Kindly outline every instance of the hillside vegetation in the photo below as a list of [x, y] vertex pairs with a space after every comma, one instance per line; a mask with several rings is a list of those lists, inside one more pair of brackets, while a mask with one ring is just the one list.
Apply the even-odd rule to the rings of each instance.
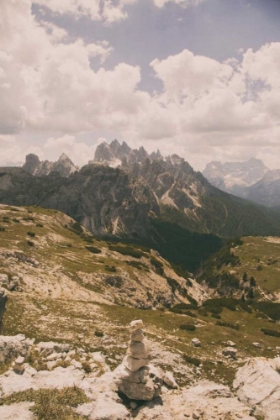
[[[4, 320], [4, 336], [22, 333], [38, 341], [54, 341], [70, 343], [77, 348], [81, 345], [92, 351], [103, 351], [110, 367], [115, 367], [123, 357], [124, 351], [123, 343], [128, 340], [127, 324], [134, 319], [143, 319], [151, 345], [154, 362], [166, 369], [172, 369], [179, 384], [188, 384], [195, 378], [204, 378], [220, 380], [231, 385], [235, 370], [250, 356], [275, 357], [279, 351], [279, 325], [263, 308], [250, 305], [250, 309], [240, 300], [220, 299], [213, 301], [203, 287], [191, 278], [185, 278], [177, 275], [168, 262], [150, 249], [119, 243], [110, 243], [98, 240], [73, 220], [60, 212], [33, 207], [24, 208], [1, 206], [0, 211], [0, 278], [8, 276], [8, 282], [1, 283], [8, 291], [9, 298]], [[222, 353], [228, 340], [235, 341], [238, 359], [226, 358]], [[197, 337], [201, 342], [201, 347], [195, 348], [190, 341]]]
[[[279, 256], [280, 246], [280, 237], [254, 237], [250, 236], [239, 239], [230, 241], [217, 253], [204, 262], [201, 269], [198, 272], [198, 281], [207, 284], [212, 295], [221, 296], [230, 296], [240, 298], [245, 302], [248, 301], [255, 304], [257, 301], [272, 302], [278, 302], [280, 314], [280, 260]], [[271, 302], [266, 306], [272, 306]]]

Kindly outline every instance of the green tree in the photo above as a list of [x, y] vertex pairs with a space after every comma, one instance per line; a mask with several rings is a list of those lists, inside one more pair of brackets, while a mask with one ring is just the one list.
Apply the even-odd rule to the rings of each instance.
[[251, 287], [255, 287], [256, 285], [256, 281], [254, 277], [252, 276], [250, 279], [250, 285]]

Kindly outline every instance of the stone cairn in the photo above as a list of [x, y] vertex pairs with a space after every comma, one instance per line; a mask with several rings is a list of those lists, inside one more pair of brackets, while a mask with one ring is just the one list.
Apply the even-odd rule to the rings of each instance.
[[157, 369], [150, 364], [149, 363], [149, 350], [148, 341], [145, 337], [142, 329], [144, 326], [142, 320], [131, 321], [129, 326], [131, 333], [130, 339], [126, 355], [122, 363], [118, 368], [120, 381], [118, 386], [119, 392], [124, 393], [130, 400], [138, 400], [149, 401], [160, 395], [161, 387], [163, 382]]

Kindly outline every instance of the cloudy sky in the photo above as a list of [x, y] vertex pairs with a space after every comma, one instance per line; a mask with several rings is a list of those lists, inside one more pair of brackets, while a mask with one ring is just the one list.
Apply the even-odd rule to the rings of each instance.
[[280, 0], [0, 0], [0, 165], [21, 163], [27, 153], [37, 153], [41, 159], [56, 160], [63, 151], [80, 166], [93, 158], [96, 145], [103, 141], [124, 140], [132, 147], [143, 145], [149, 151], [160, 149], [164, 155], [176, 153], [184, 157], [196, 170], [202, 170], [210, 160], [233, 161], [254, 157], [261, 158], [270, 168], [280, 168]]

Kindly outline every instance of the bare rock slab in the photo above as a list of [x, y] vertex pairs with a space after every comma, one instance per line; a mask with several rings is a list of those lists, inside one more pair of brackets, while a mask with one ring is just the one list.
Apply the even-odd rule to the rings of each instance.
[[279, 363], [278, 359], [254, 358], [247, 362], [243, 367], [238, 370], [233, 384], [241, 401], [254, 409], [256, 415], [260, 415], [264, 416], [266, 420], [280, 420], [280, 375], [277, 368]]
[[34, 417], [32, 413], [29, 409], [33, 404], [34, 403], [26, 402], [21, 402], [23, 403], [13, 404], [8, 406], [6, 405], [0, 406], [0, 419], [3, 420], [34, 420]]

